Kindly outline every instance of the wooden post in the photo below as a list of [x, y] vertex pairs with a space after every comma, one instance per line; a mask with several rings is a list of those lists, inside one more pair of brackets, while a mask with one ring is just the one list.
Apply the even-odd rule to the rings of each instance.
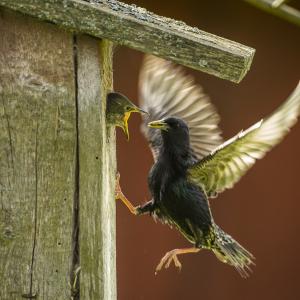
[[[115, 299], [115, 224], [113, 191], [115, 168], [115, 144], [113, 130], [106, 131], [105, 112], [105, 102], [107, 90], [112, 88], [111, 55], [111, 43], [84, 36], [75, 36], [50, 24], [42, 23], [30, 18], [1, 9], [0, 14], [0, 216], [0, 299], [20, 299], [24, 298], [51, 299], [70, 299], [73, 280], [73, 273], [77, 266], [82, 265], [79, 295], [84, 299]], [[79, 224], [81, 224], [78, 238], [76, 232]]]
[[112, 45], [106, 41], [99, 42], [93, 38], [85, 36], [77, 37], [78, 91], [79, 160], [79, 200], [80, 230], [79, 238], [80, 264], [82, 268], [80, 278], [80, 298], [85, 299], [116, 299], [115, 228], [115, 213], [114, 186], [116, 162], [115, 155], [115, 138], [113, 130], [106, 131], [105, 122], [105, 101], [107, 92], [112, 86]]

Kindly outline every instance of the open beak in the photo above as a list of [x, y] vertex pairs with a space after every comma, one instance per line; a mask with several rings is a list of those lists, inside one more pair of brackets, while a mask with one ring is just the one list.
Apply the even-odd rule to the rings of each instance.
[[130, 117], [131, 113], [135, 112], [143, 114], [147, 114], [147, 115], [149, 114], [145, 111], [136, 106], [134, 107], [129, 111], [124, 114], [123, 123], [123, 127], [122, 127], [127, 139], [128, 140], [129, 140], [129, 136], [128, 121]]
[[156, 121], [155, 121], [148, 123], [148, 127], [158, 129], [164, 130], [168, 130], [169, 126], [164, 120], [158, 120]]
[[143, 114], [145, 114], [149, 115], [149, 113], [143, 110], [136, 106], [131, 109], [133, 110], [130, 110], [130, 113], [135, 112]]
[[129, 139], [129, 132], [128, 125], [128, 121], [130, 117], [131, 112], [127, 112], [124, 114], [123, 123], [123, 127], [122, 127], [127, 139], [128, 141]]

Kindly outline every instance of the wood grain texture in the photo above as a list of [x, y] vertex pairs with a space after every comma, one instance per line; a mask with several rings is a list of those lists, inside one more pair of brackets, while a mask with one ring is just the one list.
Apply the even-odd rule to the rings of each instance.
[[255, 51], [253, 48], [246, 46], [188, 26], [182, 22], [158, 16], [134, 5], [129, 5], [113, 0], [99, 1], [65, 0], [53, 0], [49, 1], [37, 0], [0, 0], [0, 5], [9, 8], [52, 22], [71, 30], [96, 37], [109, 39], [119, 44], [159, 56], [201, 71], [235, 82], [240, 82], [250, 68]]
[[250, 4], [265, 11], [281, 18], [296, 25], [300, 26], [300, 11], [294, 8], [293, 7], [283, 3], [279, 6], [275, 6], [274, 8], [273, 4], [274, 0], [243, 0]]
[[38, 299], [68, 299], [70, 295], [69, 280], [71, 251], [72, 215], [73, 207], [75, 152], [75, 103], [72, 35], [59, 29], [54, 25], [38, 22], [34, 19], [0, 9], [0, 266], [0, 299], [19, 299], [36, 295]]
[[115, 213], [114, 184], [116, 169], [115, 144], [115, 137], [114, 128], [106, 128], [105, 108], [107, 92], [112, 89], [112, 44], [104, 40], [99, 44], [99, 40], [86, 36], [78, 36], [77, 41], [78, 81], [78, 109], [79, 155], [79, 216], [80, 232], [79, 236], [81, 273], [80, 274], [80, 299], [116, 299], [115, 226]]

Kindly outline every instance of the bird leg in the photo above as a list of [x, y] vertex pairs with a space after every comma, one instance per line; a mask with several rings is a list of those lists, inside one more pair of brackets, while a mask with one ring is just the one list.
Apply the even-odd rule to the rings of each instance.
[[175, 267], [179, 268], [180, 271], [182, 267], [182, 266], [177, 256], [178, 255], [190, 253], [196, 253], [200, 251], [201, 249], [193, 247], [192, 248], [176, 249], [170, 251], [166, 253], [164, 257], [160, 260], [160, 262], [157, 266], [155, 272], [155, 274], [162, 269], [162, 268], [165, 264], [165, 268], [169, 268], [170, 265], [173, 260]]
[[119, 181], [120, 181], [120, 175], [118, 172], [116, 179], [115, 195], [115, 199], [117, 200], [121, 200], [126, 206], [132, 214], [136, 215], [140, 214], [138, 212], [138, 207], [134, 207], [132, 204], [126, 197], [123, 193], [121, 189]]

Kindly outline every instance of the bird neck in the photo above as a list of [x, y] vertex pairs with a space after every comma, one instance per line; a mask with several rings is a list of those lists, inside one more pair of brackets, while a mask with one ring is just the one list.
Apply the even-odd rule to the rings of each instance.
[[185, 174], [188, 167], [188, 164], [191, 158], [189, 139], [170, 139], [163, 137], [163, 145], [160, 157], [160, 161], [163, 162], [165, 168], [172, 172], [174, 175], [178, 174], [182, 175]]

